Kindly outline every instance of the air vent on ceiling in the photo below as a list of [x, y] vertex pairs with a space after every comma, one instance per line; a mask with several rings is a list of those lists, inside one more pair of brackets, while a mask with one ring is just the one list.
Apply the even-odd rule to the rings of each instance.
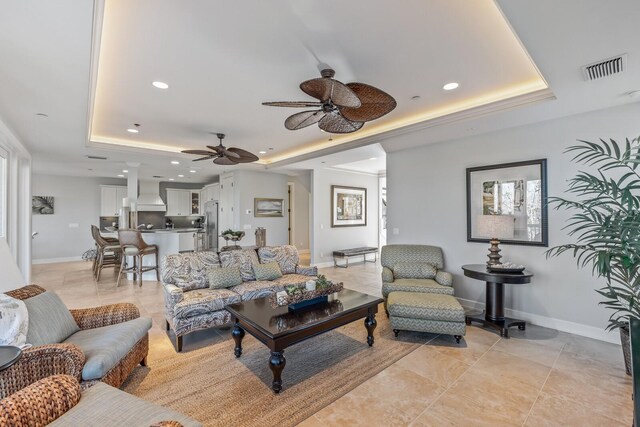
[[85, 156], [89, 159], [100, 160], [107, 160], [107, 157], [97, 156], [89, 155]]
[[627, 55], [623, 54], [618, 56], [587, 65], [582, 67], [584, 77], [586, 81], [594, 80], [616, 74], [620, 73], [626, 70], [627, 62]]

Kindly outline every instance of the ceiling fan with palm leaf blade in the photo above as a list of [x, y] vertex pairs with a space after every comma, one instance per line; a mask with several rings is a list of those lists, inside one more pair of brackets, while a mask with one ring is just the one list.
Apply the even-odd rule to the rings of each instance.
[[205, 146], [210, 150], [183, 150], [182, 153], [203, 156], [192, 161], [200, 161], [213, 159], [213, 163], [220, 165], [235, 165], [239, 163], [250, 163], [259, 160], [259, 158], [248, 151], [239, 148], [231, 147], [227, 148], [222, 144], [222, 140], [225, 138], [225, 134], [219, 133], [214, 134], [219, 138], [219, 146]]
[[290, 116], [285, 120], [285, 127], [290, 130], [297, 130], [318, 123], [319, 128], [326, 132], [339, 134], [354, 132], [360, 129], [367, 122], [380, 118], [393, 110], [397, 104], [394, 98], [382, 90], [363, 83], [352, 83], [344, 84], [334, 79], [335, 70], [328, 68], [321, 71], [322, 77], [305, 81], [300, 84], [300, 90], [320, 101], [302, 101], [264, 102], [263, 105], [269, 106], [303, 108], [314, 107], [318, 109], [304, 111]]

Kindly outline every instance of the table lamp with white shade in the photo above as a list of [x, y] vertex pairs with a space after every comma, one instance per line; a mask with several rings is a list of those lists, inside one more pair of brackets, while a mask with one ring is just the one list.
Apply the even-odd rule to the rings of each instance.
[[489, 266], [500, 264], [501, 255], [498, 253], [501, 251], [498, 246], [500, 242], [500, 239], [512, 239], [514, 236], [514, 217], [509, 215], [482, 215], [477, 217], [476, 228], [476, 234], [481, 237], [485, 237], [490, 239], [490, 245], [487, 264]]

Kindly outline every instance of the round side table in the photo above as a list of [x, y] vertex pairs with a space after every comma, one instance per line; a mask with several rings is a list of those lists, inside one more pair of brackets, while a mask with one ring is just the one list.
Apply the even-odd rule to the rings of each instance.
[[530, 283], [533, 274], [525, 270], [521, 273], [497, 273], [488, 271], [486, 264], [472, 264], [462, 266], [465, 276], [486, 282], [486, 296], [485, 311], [479, 314], [466, 316], [466, 324], [469, 325], [473, 322], [477, 322], [490, 327], [497, 329], [502, 337], [508, 338], [508, 327], [517, 326], [521, 330], [525, 330], [526, 326], [526, 322], [522, 320], [504, 316], [504, 284], [525, 284]]
[[14, 364], [18, 361], [22, 354], [22, 350], [18, 347], [12, 346], [0, 346], [0, 371], [8, 368]]

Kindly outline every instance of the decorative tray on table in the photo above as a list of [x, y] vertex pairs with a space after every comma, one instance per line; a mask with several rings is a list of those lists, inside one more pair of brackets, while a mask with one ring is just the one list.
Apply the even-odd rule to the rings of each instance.
[[525, 270], [524, 266], [511, 263], [503, 263], [501, 264], [496, 264], [486, 267], [490, 272], [501, 273], [521, 273]]
[[295, 311], [317, 304], [328, 301], [328, 295], [339, 292], [343, 290], [343, 282], [335, 283], [326, 280], [312, 290], [296, 286], [287, 286], [285, 291], [278, 292], [270, 297], [270, 303], [273, 308], [284, 306], [288, 306], [290, 311]]

